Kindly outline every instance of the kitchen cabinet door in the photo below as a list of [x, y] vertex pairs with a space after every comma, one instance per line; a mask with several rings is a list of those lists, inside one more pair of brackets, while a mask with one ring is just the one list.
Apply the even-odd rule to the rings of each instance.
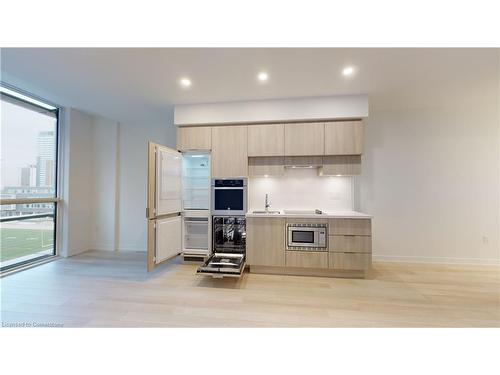
[[247, 231], [246, 248], [247, 264], [258, 266], [277, 266], [281, 267], [285, 265], [285, 223], [283, 218], [247, 218]]
[[284, 156], [284, 124], [265, 124], [261, 125], [248, 125], [248, 156], [251, 157], [280, 156]]
[[335, 235], [329, 236], [328, 247], [330, 252], [335, 252], [360, 253], [371, 253], [372, 245], [371, 236], [342, 235]]
[[325, 132], [324, 136], [325, 148], [325, 155], [358, 155], [362, 154], [363, 148], [363, 126], [361, 121], [341, 121], [337, 122], [329, 122], [325, 123]]
[[285, 156], [305, 156], [324, 155], [324, 144], [325, 146], [324, 137], [324, 123], [294, 123], [285, 125]]
[[350, 235], [367, 236], [371, 236], [371, 219], [360, 219], [332, 218], [328, 220], [329, 224], [329, 236], [338, 235]]
[[371, 253], [341, 253], [329, 252], [328, 268], [349, 271], [365, 271], [371, 269], [372, 257]]
[[156, 256], [155, 263], [158, 264], [175, 256], [181, 253], [181, 245], [182, 239], [181, 235], [182, 231], [182, 220], [181, 216], [175, 216], [159, 219], [156, 222]]
[[328, 268], [328, 252], [296, 251], [286, 251], [286, 267], [312, 268]]
[[235, 177], [246, 177], [248, 173], [247, 131], [247, 125], [243, 126], [216, 126], [212, 127], [212, 178]]
[[181, 155], [178, 151], [149, 141], [148, 148], [148, 162], [147, 203], [146, 211], [148, 235], [147, 244], [147, 271], [151, 271], [160, 264], [174, 257], [181, 252], [181, 235], [182, 185], [181, 181], [182, 169]]
[[210, 150], [212, 145], [211, 144], [211, 127], [177, 127], [177, 149], [181, 151], [196, 150]]

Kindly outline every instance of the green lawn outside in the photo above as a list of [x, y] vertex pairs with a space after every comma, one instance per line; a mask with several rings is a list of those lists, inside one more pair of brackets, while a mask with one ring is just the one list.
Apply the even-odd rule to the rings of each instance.
[[0, 250], [0, 261], [5, 261], [28, 255], [53, 248], [53, 230], [41, 229], [22, 229], [0, 228], [1, 237]]

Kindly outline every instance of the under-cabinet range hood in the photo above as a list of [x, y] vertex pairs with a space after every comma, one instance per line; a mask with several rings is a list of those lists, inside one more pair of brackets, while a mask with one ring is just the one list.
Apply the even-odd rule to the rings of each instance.
[[311, 169], [318, 168], [321, 166], [317, 165], [285, 165], [285, 168], [296, 169]]
[[285, 168], [296, 168], [309, 169], [318, 168], [323, 165], [323, 158], [320, 156], [286, 156], [284, 159], [284, 164]]

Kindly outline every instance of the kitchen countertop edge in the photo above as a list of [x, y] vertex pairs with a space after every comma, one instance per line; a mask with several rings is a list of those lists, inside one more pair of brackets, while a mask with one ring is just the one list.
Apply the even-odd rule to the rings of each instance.
[[281, 209], [279, 214], [252, 213], [251, 211], [247, 212], [245, 216], [248, 218], [294, 218], [317, 219], [339, 218], [356, 219], [363, 219], [372, 218], [372, 215], [367, 214], [355, 211], [346, 211], [330, 212], [326, 212], [322, 214], [284, 214]]

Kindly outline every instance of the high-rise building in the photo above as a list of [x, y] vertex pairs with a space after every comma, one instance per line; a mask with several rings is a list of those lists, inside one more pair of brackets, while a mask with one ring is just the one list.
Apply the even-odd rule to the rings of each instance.
[[53, 181], [53, 176], [54, 168], [53, 168], [55, 156], [55, 131], [43, 131], [38, 134], [37, 141], [38, 146], [37, 169], [37, 186], [48, 186], [52, 185]]
[[21, 169], [20, 181], [20, 185], [24, 187], [33, 187], [37, 186], [37, 169], [36, 165], [29, 165], [29, 166], [22, 168]]

